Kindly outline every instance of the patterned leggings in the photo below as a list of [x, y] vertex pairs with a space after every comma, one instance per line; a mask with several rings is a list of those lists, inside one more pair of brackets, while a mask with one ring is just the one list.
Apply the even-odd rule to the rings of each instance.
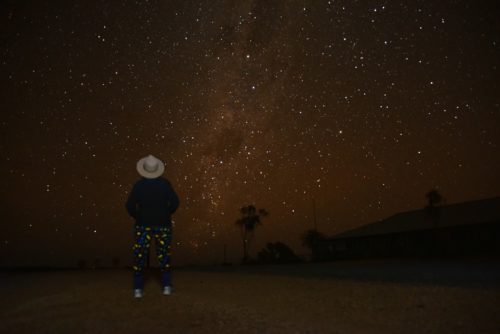
[[172, 235], [171, 228], [163, 226], [154, 226], [148, 227], [137, 225], [135, 225], [135, 242], [133, 246], [134, 262], [133, 268], [134, 274], [134, 289], [142, 289], [144, 284], [143, 279], [143, 273], [146, 263], [152, 238], [155, 239], [156, 252], [160, 266], [160, 268], [162, 275], [162, 286], [171, 286], [170, 259], [170, 247]]

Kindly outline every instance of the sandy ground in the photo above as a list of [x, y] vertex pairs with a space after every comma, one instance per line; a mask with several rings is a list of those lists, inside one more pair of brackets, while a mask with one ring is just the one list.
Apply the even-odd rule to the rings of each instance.
[[348, 262], [337, 264], [308, 264], [277, 266], [233, 267], [177, 269], [174, 274], [174, 293], [170, 296], [162, 296], [157, 271], [148, 271], [144, 298], [138, 299], [132, 298], [131, 273], [128, 269], [108, 270], [34, 272], [4, 272], [0, 274], [2, 284], [0, 316], [0, 333], [147, 333], [271, 333], [500, 333], [500, 266], [496, 263], [466, 264], [427, 264], [392, 262]]

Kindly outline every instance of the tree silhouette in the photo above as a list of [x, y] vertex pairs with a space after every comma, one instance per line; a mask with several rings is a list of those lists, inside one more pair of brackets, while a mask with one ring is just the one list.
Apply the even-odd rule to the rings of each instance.
[[427, 211], [432, 220], [433, 226], [436, 227], [438, 226], [441, 211], [439, 206], [437, 206], [443, 202], [443, 198], [441, 194], [435, 189], [431, 189], [427, 194], [426, 192], [426, 197], [428, 202], [426, 208]]
[[250, 205], [241, 207], [240, 212], [243, 216], [235, 222], [241, 229], [241, 234], [243, 245], [243, 257], [242, 262], [244, 263], [248, 262], [249, 258], [248, 253], [251, 242], [254, 237], [254, 233], [256, 226], [261, 223], [261, 218], [268, 216], [269, 213], [264, 209], [257, 210], [254, 205]]
[[439, 235], [438, 227], [441, 214], [441, 207], [438, 205], [443, 202], [443, 198], [437, 189], [432, 189], [426, 193], [427, 203], [425, 209], [430, 220], [432, 225], [431, 238], [428, 245], [428, 252], [433, 255], [437, 255], [440, 251], [440, 247], [441, 243]]
[[311, 251], [311, 256], [312, 260], [316, 261], [322, 259], [324, 255], [323, 246], [324, 242], [323, 241], [327, 238], [323, 234], [319, 232], [315, 229], [308, 229], [301, 237], [302, 245], [310, 249]]
[[428, 201], [428, 207], [434, 207], [438, 205], [442, 202], [443, 198], [439, 192], [435, 189], [431, 189], [426, 195], [426, 197]]

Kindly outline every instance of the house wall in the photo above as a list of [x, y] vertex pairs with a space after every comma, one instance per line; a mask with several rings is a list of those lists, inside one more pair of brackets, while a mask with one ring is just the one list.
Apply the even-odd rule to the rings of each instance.
[[375, 258], [451, 256], [500, 256], [500, 222], [474, 224], [446, 227], [416, 231], [357, 237], [325, 240], [328, 246], [323, 248], [327, 253], [324, 257], [334, 259]]

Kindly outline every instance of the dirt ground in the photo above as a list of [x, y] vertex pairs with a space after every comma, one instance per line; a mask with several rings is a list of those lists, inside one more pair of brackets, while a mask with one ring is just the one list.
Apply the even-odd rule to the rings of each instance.
[[307, 264], [276, 266], [232, 267], [177, 269], [174, 273], [174, 293], [169, 296], [162, 296], [158, 273], [151, 268], [146, 277], [145, 296], [141, 299], [132, 298], [131, 271], [127, 269], [105, 270], [30, 272], [4, 272], [0, 274], [2, 284], [0, 316], [0, 333], [260, 333], [500, 333], [500, 277], [498, 263], [470, 266], [453, 265], [421, 266], [405, 263], [342, 263], [338, 264]]

